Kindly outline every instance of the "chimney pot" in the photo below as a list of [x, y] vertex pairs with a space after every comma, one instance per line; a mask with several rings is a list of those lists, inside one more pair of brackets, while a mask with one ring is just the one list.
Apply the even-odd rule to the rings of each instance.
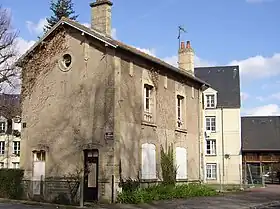
[[191, 48], [191, 46], [190, 41], [187, 41], [186, 48]]
[[185, 42], [181, 42], [181, 47], [179, 48], [184, 49], [185, 47]]

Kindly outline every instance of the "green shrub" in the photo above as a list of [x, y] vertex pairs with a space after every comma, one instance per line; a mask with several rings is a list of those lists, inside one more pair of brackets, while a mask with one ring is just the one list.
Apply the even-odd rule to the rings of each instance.
[[122, 191], [129, 192], [135, 191], [136, 190], [140, 188], [140, 180], [134, 180], [130, 178], [126, 179], [128, 180], [122, 180], [121, 178], [121, 183], [120, 181], [119, 185], [122, 189]]
[[24, 170], [18, 169], [0, 169], [0, 197], [3, 198], [18, 199], [22, 197], [23, 193], [23, 188], [22, 181], [24, 174]]
[[212, 196], [217, 194], [217, 192], [213, 189], [212, 188], [205, 185], [199, 184], [187, 184], [172, 186], [174, 185], [167, 185], [161, 184], [159, 185], [146, 188], [137, 189], [132, 192], [125, 192], [125, 191], [118, 195], [117, 202], [122, 203], [128, 204], [132, 204], [147, 203], [153, 201], [173, 199], [182, 199], [190, 197], [207, 196]]
[[162, 181], [164, 185], [175, 185], [176, 181], [176, 176], [177, 170], [176, 166], [174, 162], [174, 156], [173, 145], [170, 145], [166, 153], [161, 145], [160, 151], [161, 155], [161, 162], [162, 176], [163, 180]]

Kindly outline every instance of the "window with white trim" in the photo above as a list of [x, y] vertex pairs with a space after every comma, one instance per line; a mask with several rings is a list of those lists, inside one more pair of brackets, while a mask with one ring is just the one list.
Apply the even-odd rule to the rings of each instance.
[[5, 133], [6, 127], [6, 122], [0, 122], [0, 133]]
[[4, 155], [5, 151], [5, 141], [0, 141], [0, 154], [3, 155]]
[[209, 94], [207, 95], [206, 96], [206, 108], [215, 108], [216, 107], [215, 100], [215, 94]]
[[206, 119], [206, 131], [208, 131], [215, 132], [216, 130], [216, 117], [214, 116], [207, 116]]
[[12, 162], [13, 168], [15, 169], [19, 169], [20, 167], [20, 163], [18, 162]]
[[178, 128], [182, 128], [183, 124], [183, 107], [184, 97], [179, 95], [177, 95], [177, 126]]
[[46, 157], [46, 155], [45, 151], [35, 151], [33, 152], [34, 156], [34, 161], [38, 161], [36, 162], [40, 161], [44, 162]]
[[216, 140], [212, 139], [207, 139], [206, 142], [206, 154], [209, 155], [216, 155]]
[[14, 141], [13, 144], [13, 154], [20, 155], [20, 141]]
[[141, 173], [142, 179], [156, 179], [156, 148], [154, 144], [150, 144], [146, 143], [144, 144], [142, 144], [142, 160], [141, 162], [142, 166]]
[[217, 179], [217, 164], [215, 163], [207, 163], [206, 166], [206, 178], [209, 179]]
[[178, 147], [176, 147], [176, 164], [177, 168], [176, 179], [187, 179], [187, 152], [186, 148]]
[[148, 122], [152, 122], [153, 106], [153, 86], [146, 84], [144, 86], [144, 120]]

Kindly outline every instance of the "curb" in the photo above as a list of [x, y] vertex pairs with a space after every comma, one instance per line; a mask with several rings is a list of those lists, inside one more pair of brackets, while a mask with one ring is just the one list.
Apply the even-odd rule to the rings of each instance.
[[261, 204], [258, 204], [254, 206], [249, 207], [249, 209], [263, 209], [268, 208], [272, 206], [275, 206], [280, 204], [280, 201], [274, 201], [270, 202]]

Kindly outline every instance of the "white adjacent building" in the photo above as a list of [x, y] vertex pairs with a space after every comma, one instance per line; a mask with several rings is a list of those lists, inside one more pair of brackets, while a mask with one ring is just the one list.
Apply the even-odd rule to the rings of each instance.
[[21, 129], [20, 106], [20, 99], [19, 95], [9, 94], [0, 94], [0, 168], [19, 168], [20, 164], [20, 151]]
[[240, 184], [242, 180], [242, 165], [241, 142], [241, 128], [240, 109], [241, 105], [240, 96], [240, 89], [239, 66], [223, 66], [219, 67], [203, 67], [195, 68], [195, 75], [209, 83], [212, 86], [203, 91], [204, 118], [204, 126], [205, 131], [203, 143], [203, 152], [204, 180], [206, 183], [219, 184]]

